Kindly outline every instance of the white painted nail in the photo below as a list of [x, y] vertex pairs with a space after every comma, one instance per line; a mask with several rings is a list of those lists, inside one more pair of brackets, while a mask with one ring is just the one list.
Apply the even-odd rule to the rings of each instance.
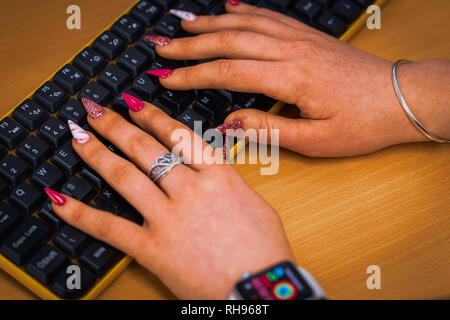
[[186, 21], [194, 21], [197, 19], [197, 15], [196, 15], [193, 13], [186, 11], [171, 9], [170, 12], [173, 15], [177, 16], [177, 17]]
[[89, 136], [86, 131], [77, 124], [74, 122], [70, 120], [68, 120], [68, 124], [69, 126], [73, 137], [77, 143], [82, 144], [86, 143], [89, 139]]

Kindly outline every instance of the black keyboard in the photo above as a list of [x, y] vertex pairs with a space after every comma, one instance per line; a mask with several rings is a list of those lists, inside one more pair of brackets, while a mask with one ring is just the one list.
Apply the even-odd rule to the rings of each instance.
[[[73, 150], [67, 120], [73, 120], [88, 130], [85, 110], [80, 101], [84, 97], [115, 110], [129, 120], [128, 108], [120, 95], [123, 91], [155, 104], [168, 115], [193, 128], [194, 121], [201, 121], [205, 129], [220, 124], [229, 113], [239, 109], [254, 108], [269, 111], [277, 102], [261, 94], [231, 92], [226, 90], [208, 90], [176, 91], [163, 88], [158, 80], [145, 74], [147, 69], [174, 68], [197, 64], [204, 61], [171, 61], [157, 56], [154, 45], [143, 39], [143, 35], [158, 34], [174, 37], [188, 36], [181, 28], [179, 19], [166, 13], [171, 8], [178, 8], [200, 14], [218, 15], [225, 13], [223, 0], [149, 0], [140, 2], [115, 22], [110, 29], [103, 32], [31, 95], [0, 121], [0, 266], [42, 297], [55, 297], [77, 299], [89, 294], [106, 277], [117, 276], [118, 271], [111, 268], [124, 259], [123, 253], [66, 224], [52, 212], [50, 201], [44, 196], [43, 187], [58, 190], [92, 206], [141, 224], [143, 218], [121, 198], [98, 174], [85, 164]], [[261, 0], [245, 2], [281, 12], [339, 38], [374, 0]], [[82, 290], [67, 290], [66, 282], [68, 275], [65, 271], [69, 265], [78, 265], [81, 271]], [[111, 150], [123, 156], [110, 142], [101, 139]], [[30, 275], [34, 280], [30, 280], [25, 274]]]

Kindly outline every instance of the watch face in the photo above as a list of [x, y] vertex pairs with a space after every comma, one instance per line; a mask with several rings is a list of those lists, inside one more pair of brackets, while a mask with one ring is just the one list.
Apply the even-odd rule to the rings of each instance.
[[283, 262], [264, 271], [253, 275], [241, 281], [236, 285], [236, 289], [244, 300], [301, 300], [309, 298], [313, 295], [312, 289], [308, 286], [306, 282], [300, 274], [295, 266], [288, 262]]

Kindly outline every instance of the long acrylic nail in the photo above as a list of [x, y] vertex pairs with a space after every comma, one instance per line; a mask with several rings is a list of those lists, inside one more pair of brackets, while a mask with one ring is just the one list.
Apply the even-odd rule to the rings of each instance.
[[68, 124], [71, 131], [73, 137], [77, 143], [82, 144], [87, 143], [85, 142], [89, 141], [89, 136], [87, 132], [77, 124], [74, 122], [70, 120], [68, 120]]
[[236, 6], [240, 4], [240, 1], [238, 0], [227, 0], [228, 3], [234, 6]]
[[144, 35], [143, 38], [145, 40], [155, 44], [155, 45], [160, 46], [165, 46], [171, 43], [171, 38], [165, 36], [155, 35]]
[[95, 120], [103, 116], [106, 111], [105, 108], [104, 108], [98, 104], [86, 98], [82, 97], [81, 99], [84, 106], [88, 114], [91, 118]]
[[66, 202], [66, 198], [61, 194], [51, 189], [45, 187], [44, 190], [53, 203], [54, 203], [59, 206], [61, 206], [65, 204]]
[[243, 124], [242, 120], [238, 119], [235, 119], [231, 121], [223, 124], [215, 128], [215, 130], [219, 131], [222, 134], [226, 134], [226, 130], [234, 130], [241, 129], [243, 128]]
[[[243, 124], [242, 120], [239, 119], [235, 119], [231, 121], [223, 124], [215, 128], [217, 131], [224, 135], [226, 135], [226, 131], [229, 130], [234, 130], [243, 129]], [[223, 158], [227, 160], [228, 148], [228, 142], [227, 144], [228, 139], [226, 137], [224, 141], [223, 152]]]
[[160, 69], [158, 70], [148, 70], [146, 73], [150, 75], [152, 75], [161, 78], [166, 78], [170, 76], [173, 72], [173, 70], [169, 69]]
[[176, 16], [181, 19], [187, 21], [194, 21], [197, 19], [197, 15], [191, 12], [181, 10], [171, 9], [170, 12], [172, 15]]
[[143, 109], [144, 105], [144, 102], [141, 100], [133, 96], [126, 93], [122, 93], [122, 96], [125, 102], [131, 111], [132, 110], [133, 112], [137, 112]]

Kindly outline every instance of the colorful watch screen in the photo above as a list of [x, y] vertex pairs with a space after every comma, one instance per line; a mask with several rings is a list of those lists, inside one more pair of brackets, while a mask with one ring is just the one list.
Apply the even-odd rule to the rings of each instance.
[[236, 289], [240, 295], [245, 300], [301, 300], [309, 298], [313, 295], [312, 289], [308, 285], [298, 271], [296, 267], [289, 262], [283, 262], [262, 272], [252, 275], [244, 280], [240, 281], [236, 286]]

